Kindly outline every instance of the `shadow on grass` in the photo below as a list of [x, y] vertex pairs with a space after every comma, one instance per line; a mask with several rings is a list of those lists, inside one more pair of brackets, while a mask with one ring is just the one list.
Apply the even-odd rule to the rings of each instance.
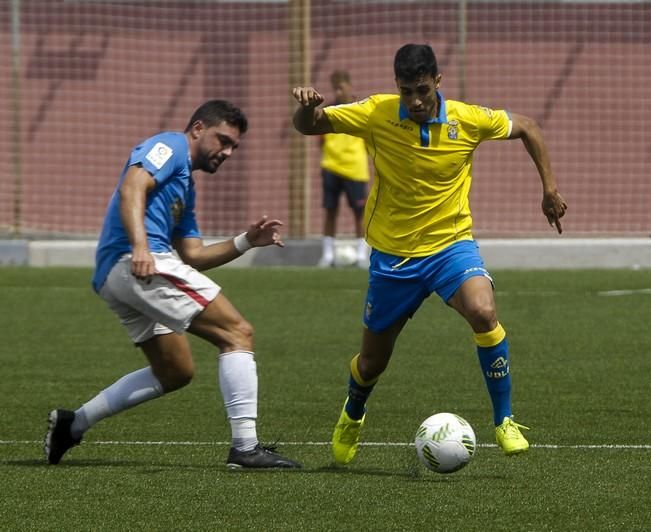
[[315, 473], [331, 473], [349, 475], [378, 476], [385, 477], [401, 477], [408, 481], [429, 482], [440, 483], [478, 481], [505, 479], [507, 476], [498, 474], [483, 474], [479, 475], [475, 474], [464, 473], [456, 475], [448, 474], [439, 474], [427, 471], [418, 464], [411, 464], [398, 471], [392, 471], [380, 468], [346, 467], [331, 463], [331, 464], [314, 469], [308, 472]]
[[232, 474], [269, 473], [276, 473], [281, 472], [294, 473], [307, 472], [307, 469], [285, 469], [281, 468], [271, 469], [240, 469], [232, 470], [227, 468], [224, 462], [218, 462], [206, 464], [195, 463], [191, 464], [174, 462], [160, 463], [130, 460], [110, 459], [67, 459], [56, 465], [47, 464], [44, 459], [10, 459], [8, 460], [0, 460], [0, 466], [39, 468], [45, 468], [55, 470], [59, 470], [83, 468], [134, 468], [136, 473], [149, 474], [160, 472], [168, 472], [172, 470], [213, 470]]
[[476, 474], [469, 472], [457, 474], [438, 474], [424, 470], [419, 464], [413, 464], [394, 470], [390, 470], [377, 467], [346, 467], [331, 463], [327, 465], [310, 468], [296, 469], [228, 469], [224, 463], [192, 464], [174, 462], [164, 463], [155, 463], [131, 460], [109, 459], [68, 459], [55, 466], [46, 463], [41, 459], [10, 459], [0, 461], [0, 465], [12, 467], [41, 468], [56, 470], [70, 470], [90, 468], [130, 468], [134, 474], [145, 474], [168, 473], [175, 470], [190, 471], [198, 471], [213, 470], [217, 473], [225, 473], [233, 475], [250, 475], [287, 473], [300, 475], [333, 474], [351, 476], [385, 477], [400, 478], [406, 481], [411, 481], [437, 483], [462, 483], [491, 480], [503, 480], [507, 476], [498, 473], [484, 474]]

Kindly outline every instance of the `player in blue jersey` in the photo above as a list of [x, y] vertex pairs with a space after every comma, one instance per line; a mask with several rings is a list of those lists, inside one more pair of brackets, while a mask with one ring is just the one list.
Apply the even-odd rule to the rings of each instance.
[[228, 468], [297, 468], [301, 465], [258, 443], [256, 428], [258, 382], [253, 350], [253, 329], [223, 294], [219, 286], [199, 272], [228, 263], [253, 247], [283, 244], [279, 232], [280, 220], [262, 218], [234, 239], [210, 245], [203, 244], [195, 216], [195, 189], [192, 174], [196, 169], [213, 174], [233, 153], [247, 129], [247, 119], [240, 109], [225, 101], [212, 99], [195, 110], [184, 132], [164, 132], [151, 137], [134, 148], [125, 166], [109, 205], [97, 249], [93, 287], [120, 319], [134, 344], [141, 348], [150, 365], [124, 376], [74, 411], [59, 409], [50, 412], [45, 447], [47, 462], [57, 464], [68, 449], [80, 443], [85, 432], [100, 420], [183, 387], [194, 377], [194, 364], [186, 331], [205, 339], [219, 349], [218, 366], [219, 384], [232, 431], [232, 444], [227, 460]]
[[344, 464], [352, 461], [357, 451], [361, 428], [366, 418], [366, 401], [388, 364], [400, 332], [428, 296], [434, 292], [465, 319], [471, 327], [482, 372], [492, 401], [496, 441], [506, 455], [526, 452], [530, 446], [512, 417], [509, 351], [505, 330], [498, 321], [490, 278], [473, 238], [469, 201], [473, 152], [481, 142], [496, 139], [520, 139], [536, 166], [542, 183], [542, 210], [549, 223], [561, 232], [560, 220], [568, 207], [558, 191], [541, 131], [537, 124], [528, 117], [445, 99], [439, 90], [441, 78], [433, 50], [428, 45], [408, 44], [399, 49], [394, 59], [394, 71], [398, 94], [377, 94], [352, 104], [318, 108], [324, 98], [313, 87], [295, 87], [292, 93], [300, 105], [294, 115], [294, 125], [302, 134], [342, 133], [363, 138], [375, 166], [375, 180], [365, 208], [366, 238], [372, 248], [361, 351], [351, 360], [348, 395], [333, 433], [332, 446], [335, 461]]

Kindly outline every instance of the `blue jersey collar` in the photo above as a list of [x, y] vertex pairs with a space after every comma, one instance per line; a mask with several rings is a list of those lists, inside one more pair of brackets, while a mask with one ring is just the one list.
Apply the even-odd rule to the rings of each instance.
[[[437, 123], [442, 124], [447, 122], [446, 100], [440, 91], [436, 92], [439, 102], [439, 109], [438, 116], [427, 119], [424, 123], [430, 124]], [[399, 120], [409, 119], [409, 113], [407, 109], [400, 100], [399, 109]]]
[[[436, 92], [439, 103], [439, 109], [438, 116], [431, 118], [420, 124], [420, 139], [422, 147], [428, 147], [430, 143], [430, 139], [429, 124], [446, 124], [447, 122], [446, 102], [441, 92]], [[408, 111], [400, 100], [399, 111], [399, 118], [401, 121], [410, 117]]]

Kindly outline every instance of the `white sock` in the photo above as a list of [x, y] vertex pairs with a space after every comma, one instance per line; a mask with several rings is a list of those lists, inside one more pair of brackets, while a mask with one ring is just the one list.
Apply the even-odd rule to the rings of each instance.
[[258, 443], [255, 419], [243, 418], [241, 419], [230, 419], [230, 423], [232, 432], [232, 444], [237, 450], [244, 451], [249, 451], [255, 448]]
[[357, 258], [358, 262], [362, 262], [367, 260], [368, 256], [368, 246], [364, 238], [358, 238], [356, 241]]
[[324, 236], [322, 242], [322, 260], [330, 262], [334, 260], [335, 238], [331, 236]]
[[101, 420], [149, 400], [162, 396], [164, 392], [162, 386], [149, 366], [126, 375], [102, 391], [96, 396], [75, 411], [75, 418], [71, 426], [72, 437], [78, 438], [91, 427]]
[[219, 383], [227, 414], [231, 425], [233, 446], [238, 450], [246, 451], [253, 449], [258, 443], [256, 428], [258, 380], [255, 360], [252, 352], [244, 351], [236, 351], [222, 354], [218, 358], [219, 368]]

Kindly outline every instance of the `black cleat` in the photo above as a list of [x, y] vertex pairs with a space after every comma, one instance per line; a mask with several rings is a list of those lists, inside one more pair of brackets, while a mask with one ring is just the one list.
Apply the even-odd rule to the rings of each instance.
[[275, 453], [275, 447], [264, 447], [258, 444], [252, 451], [240, 451], [232, 447], [229, 452], [227, 463], [227, 469], [241, 469], [246, 468], [251, 469], [258, 468], [274, 468], [297, 469], [302, 468], [301, 464]]
[[72, 437], [70, 430], [75, 414], [73, 411], [60, 409], [51, 411], [48, 417], [49, 427], [45, 439], [44, 449], [47, 461], [51, 464], [58, 464], [65, 453], [72, 447], [77, 445], [81, 442], [81, 438], [76, 439]]

